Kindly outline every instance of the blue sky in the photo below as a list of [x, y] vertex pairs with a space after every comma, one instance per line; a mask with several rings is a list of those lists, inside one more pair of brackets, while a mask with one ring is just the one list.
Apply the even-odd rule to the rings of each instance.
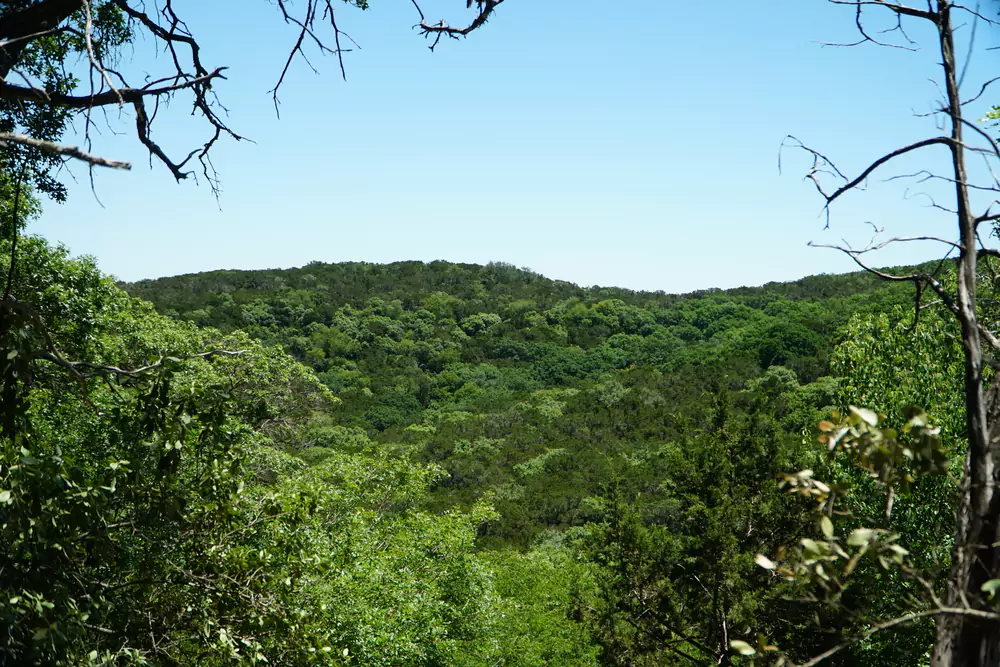
[[[823, 47], [820, 43], [854, 40], [853, 12], [820, 0], [719, 0], [710, 3], [652, 0], [613, 3], [594, 0], [508, 0], [486, 28], [461, 42], [445, 42], [432, 54], [414, 29], [414, 8], [405, 0], [373, 0], [370, 12], [342, 8], [339, 22], [363, 48], [347, 55], [348, 81], [341, 81], [334, 59], [314, 57], [320, 77], [299, 61], [282, 92], [281, 118], [277, 119], [268, 94], [294, 36], [267, 1], [175, 2], [202, 43], [205, 64], [230, 65], [229, 80], [217, 86], [235, 128], [257, 143], [222, 143], [214, 155], [225, 189], [218, 205], [206, 185], [176, 184], [163, 167], [150, 165], [124, 116], [94, 145], [97, 152], [136, 163], [132, 173], [95, 172], [100, 205], [91, 194], [86, 170], [77, 167], [68, 204], [50, 204], [31, 231], [66, 243], [74, 253], [96, 255], [103, 270], [128, 280], [221, 268], [277, 268], [322, 261], [446, 260], [468, 262], [505, 261], [572, 282], [675, 292], [793, 279], [813, 273], [849, 271], [853, 265], [837, 252], [806, 248], [807, 241], [866, 243], [871, 219], [890, 234], [950, 233], [953, 226], [896, 183], [875, 187], [835, 208], [832, 227], [824, 232], [820, 198], [801, 177], [810, 163], [802, 154], [786, 153], [781, 175], [777, 168], [778, 146], [789, 133], [835, 157], [843, 170], [857, 170], [883, 151], [935, 133], [933, 122], [912, 115], [930, 109], [938, 93], [930, 79], [938, 74], [930, 47], [914, 54], [896, 49]], [[198, 137], [182, 98], [158, 121], [161, 145], [181, 155]], [[878, 264], [933, 258], [940, 249], [912, 246], [879, 256]], [[461, 0], [426, 1], [427, 14], [459, 23]], [[976, 89], [996, 55], [980, 55], [966, 79]], [[155, 69], [148, 43], [135, 50], [138, 66]], [[978, 45], [996, 45], [1000, 34], [980, 26]]]

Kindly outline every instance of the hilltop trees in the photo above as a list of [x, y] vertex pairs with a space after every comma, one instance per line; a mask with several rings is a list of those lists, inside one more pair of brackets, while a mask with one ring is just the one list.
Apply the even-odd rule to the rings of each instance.
[[412, 665], [595, 664], [586, 631], [566, 615], [575, 566], [562, 552], [506, 558], [479, 556], [476, 534], [497, 516], [483, 501], [442, 512], [428, 511], [429, 495], [447, 474], [440, 466], [417, 463], [375, 447], [365, 434], [328, 425], [337, 399], [305, 368], [279, 350], [263, 346], [241, 332], [223, 333], [169, 320], [120, 290], [88, 261], [74, 260], [36, 238], [22, 239], [22, 267], [10, 293], [48, 325], [44, 330], [22, 322], [2, 339], [5, 394], [0, 409], [0, 664], [116, 664], [205, 665], [240, 664], [408, 666]]

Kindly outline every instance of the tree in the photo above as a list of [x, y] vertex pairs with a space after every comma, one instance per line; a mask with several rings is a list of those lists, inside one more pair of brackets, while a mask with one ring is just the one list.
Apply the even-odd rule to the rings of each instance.
[[[864, 186], [870, 176], [904, 157], [924, 149], [940, 147], [946, 150], [949, 164], [947, 174], [924, 170], [910, 176], [921, 182], [945, 182], [951, 189], [955, 204], [946, 207], [931, 199], [932, 205], [952, 215], [957, 231], [951, 239], [924, 236], [891, 238], [860, 249], [830, 245], [847, 254], [863, 268], [886, 281], [911, 282], [917, 290], [917, 312], [928, 306], [920, 300], [925, 291], [933, 294], [958, 329], [962, 344], [966, 450], [964, 467], [958, 487], [951, 570], [939, 597], [931, 585], [926, 606], [913, 614], [874, 627], [875, 632], [918, 618], [932, 617], [937, 620], [932, 665], [956, 667], [1000, 665], [1000, 616], [994, 610], [991, 583], [1000, 579], [1000, 490], [997, 486], [1000, 457], [1000, 382], [987, 382], [992, 355], [1000, 352], [1000, 340], [984, 320], [977, 292], [983, 257], [1000, 255], [983, 244], [981, 230], [1000, 221], [995, 201], [984, 202], [978, 211], [979, 192], [996, 199], [1000, 185], [989, 169], [980, 172], [969, 166], [971, 157], [982, 157], [988, 164], [1000, 161], [1000, 144], [970, 118], [971, 108], [997, 79], [987, 82], [974, 94], [963, 97], [960, 88], [965, 70], [956, 48], [956, 24], [961, 20], [999, 25], [977, 9], [949, 0], [928, 0], [925, 8], [881, 0], [829, 0], [854, 9], [861, 43], [888, 45], [868, 24], [870, 11], [886, 12], [892, 17], [891, 29], [909, 40], [903, 26], [914, 20], [932, 29], [941, 60], [943, 100], [936, 111], [946, 129], [942, 134], [918, 141], [881, 156], [854, 177], [847, 177], [827, 156], [794, 140], [814, 161], [808, 176], [824, 199], [826, 211], [843, 196]], [[894, 243], [928, 241], [945, 244], [949, 256], [956, 255], [954, 285], [940, 278], [943, 260], [936, 271], [919, 271], [905, 274], [873, 269], [863, 256]], [[881, 431], [874, 413], [855, 410], [845, 423], [846, 430], [827, 429], [827, 438], [852, 437], [879, 448], [893, 446], [897, 432]], [[936, 437], [917, 412], [909, 412], [907, 428], [916, 429], [907, 436], [922, 441]], [[826, 184], [831, 176], [839, 182], [832, 188]], [[833, 449], [839, 440], [829, 440]]]
[[[770, 482], [785, 467], [807, 461], [796, 428], [782, 428], [782, 417], [794, 423], [816, 411], [791, 371], [778, 365], [748, 383], [736, 394], [726, 386], [738, 380], [725, 377], [712, 388], [712, 405], [702, 413], [705, 424], [687, 423], [682, 441], [662, 444], [656, 449], [631, 453], [614, 488], [599, 501], [606, 516], [600, 524], [591, 526], [582, 553], [593, 564], [598, 593], [592, 606], [582, 611], [608, 665], [710, 664], [731, 665], [735, 656], [729, 640], [741, 636], [748, 624], [772, 635], [787, 634], [795, 616], [780, 599], [781, 590], [753, 564], [754, 552], [766, 544], [777, 544], [788, 537], [801, 518], [799, 509]], [[810, 641], [810, 650], [823, 643]]]
[[18, 403], [0, 403], [14, 431], [0, 438], [0, 664], [129, 665], [205, 665], [244, 664], [393, 666], [595, 664], [585, 628], [566, 615], [578, 567], [566, 553], [482, 556], [476, 534], [496, 515], [484, 504], [442, 514], [427, 511], [430, 492], [446, 473], [440, 468], [392, 455], [358, 429], [327, 426], [333, 398], [312, 373], [276, 348], [267, 348], [240, 331], [226, 334], [157, 316], [149, 304], [130, 298], [92, 265], [31, 237], [22, 240], [22, 269], [11, 292], [47, 323], [50, 359], [38, 360], [33, 328], [16, 328], [0, 341], [5, 389], [16, 382]]
[[[0, 0], [0, 252], [4, 280], [0, 300], [0, 577], [0, 662], [7, 664], [219, 664], [227, 663], [340, 664], [363, 648], [369, 664], [459, 664], [464, 642], [481, 643], [483, 619], [489, 616], [489, 577], [471, 554], [477, 524], [490, 513], [437, 517], [409, 511], [438, 471], [374, 456], [334, 457], [305, 474], [304, 463], [286, 452], [315, 411], [329, 412], [332, 396], [304, 366], [239, 334], [226, 336], [166, 320], [119, 290], [88, 263], [75, 263], [18, 232], [37, 209], [36, 192], [61, 201], [66, 192], [52, 173], [67, 160], [126, 170], [129, 165], [90, 152], [96, 109], [114, 105], [131, 107], [138, 141], [180, 181], [191, 176], [194, 161], [213, 190], [217, 186], [209, 151], [224, 136], [242, 138], [226, 125], [212, 87], [226, 69], [202, 64], [199, 44], [168, 0], [153, 9], [129, 0]], [[309, 0], [293, 9], [289, 0], [277, 0], [278, 15], [297, 34], [273, 93], [307, 45], [340, 58], [343, 52], [333, 0]], [[153, 123], [166, 100], [184, 96], [209, 129], [202, 144], [178, 159], [154, 140]], [[166, 51], [168, 68], [133, 87], [120, 64], [140, 37]], [[482, 26], [504, 0], [480, 0], [466, 28], [426, 23], [416, 1], [420, 31], [436, 44], [445, 36], [459, 38]], [[58, 143], [73, 118], [81, 118], [86, 150]], [[365, 570], [412, 573], [385, 583]], [[331, 585], [327, 570], [345, 573], [340, 586]], [[367, 0], [345, 0], [346, 4], [365, 10]], [[364, 562], [354, 558], [355, 548], [370, 554]]]
[[[61, 198], [65, 193], [49, 174], [64, 159], [77, 159], [94, 166], [128, 169], [131, 165], [91, 153], [94, 110], [110, 106], [130, 106], [136, 123], [136, 138], [148, 149], [150, 156], [166, 166], [177, 181], [192, 176], [191, 163], [196, 160], [206, 181], [215, 189], [217, 180], [210, 158], [211, 148], [224, 136], [239, 140], [243, 137], [227, 125], [212, 84], [225, 77], [226, 66], [213, 66], [202, 61], [200, 41], [190, 31], [170, 0], [149, 10], [144, 3], [133, 0], [8, 0], [0, 3], [0, 147], [7, 149], [0, 157], [0, 167], [12, 174], [27, 168], [39, 189]], [[335, 0], [308, 0], [295, 7], [290, 0], [276, 0], [277, 16], [294, 34], [289, 53], [272, 93], [277, 106], [279, 89], [296, 58], [305, 59], [307, 49], [337, 57], [343, 75], [344, 42], [351, 38], [339, 27]], [[193, 114], [205, 121], [207, 132], [202, 144], [173, 158], [174, 150], [161, 147], [153, 137], [153, 122], [167, 100], [178, 96], [188, 99]], [[412, 0], [420, 33], [431, 40], [432, 51], [444, 37], [459, 39], [482, 27], [505, 0], [466, 0], [466, 9], [475, 9], [472, 17], [464, 27], [449, 26], [448, 21], [428, 22], [418, 0]], [[165, 70], [147, 75], [143, 83], [134, 86], [119, 64], [129, 58], [128, 46], [145, 37], [167, 54]], [[57, 143], [71, 119], [82, 115], [86, 150]], [[83, 76], [89, 82], [84, 92], [71, 64], [77, 57], [86, 63]], [[369, 0], [341, 0], [346, 4], [362, 10], [369, 8]]]
[[[192, 160], [200, 164], [202, 175], [215, 191], [218, 181], [209, 156], [212, 148], [224, 135], [237, 140], [243, 138], [227, 126], [213, 84], [224, 77], [225, 66], [211, 68], [202, 61], [200, 44], [169, 0], [149, 11], [144, 3], [125, 0], [12, 0], [0, 2], [0, 149], [0, 214], [4, 214], [0, 236], [10, 241], [11, 260], [0, 306], [0, 339], [28, 319], [32, 321], [41, 335], [46, 325], [29, 304], [10, 293], [18, 270], [18, 232], [36, 209], [35, 191], [62, 201], [66, 191], [52, 174], [66, 160], [77, 159], [94, 166], [128, 169], [130, 165], [90, 153], [95, 110], [110, 106], [130, 106], [135, 119], [137, 140], [180, 181], [193, 175]], [[277, 0], [278, 17], [293, 28], [295, 39], [272, 92], [276, 106], [282, 82], [296, 58], [305, 59], [307, 47], [336, 56], [344, 72], [342, 38], [349, 39], [338, 25], [334, 0], [308, 0], [294, 10], [289, 0]], [[204, 143], [176, 159], [154, 140], [153, 123], [168, 100], [186, 96], [193, 115], [202, 118], [208, 130]], [[465, 6], [476, 11], [466, 27], [427, 23], [418, 0], [413, 0], [421, 34], [432, 39], [432, 50], [444, 36], [459, 39], [484, 25], [504, 0], [475, 0]], [[142, 85], [132, 85], [120, 64], [129, 57], [128, 48], [139, 39], [147, 39], [167, 54], [167, 69], [147, 76]], [[86, 150], [57, 143], [73, 119], [81, 117]], [[72, 64], [77, 59], [84, 63], [85, 89]], [[368, 0], [343, 0], [347, 5], [366, 10]], [[35, 351], [30, 358], [35, 361], [48, 352]]]

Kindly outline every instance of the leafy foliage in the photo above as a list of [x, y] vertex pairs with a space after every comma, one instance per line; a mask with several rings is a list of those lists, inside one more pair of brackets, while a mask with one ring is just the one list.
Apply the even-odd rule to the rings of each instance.
[[[24, 313], [3, 340], [5, 429], [0, 452], [0, 537], [4, 553], [0, 570], [0, 654], [6, 664], [212, 664], [233, 663], [410, 665], [489, 664], [511, 659], [516, 647], [496, 620], [521, 592], [495, 593], [491, 571], [473, 550], [478, 526], [496, 515], [484, 504], [465, 512], [430, 513], [418, 508], [441, 471], [373, 450], [330, 449], [312, 466], [289, 452], [305, 451], [302, 434], [320, 431], [336, 400], [301, 364], [238, 333], [227, 334], [169, 321], [119, 290], [87, 261], [77, 261], [35, 239], [25, 239], [10, 314]], [[568, 630], [567, 651], [588, 653], [581, 633]]]
[[[253, 274], [223, 274], [226, 281], [257, 280], [259, 285], [208, 295], [166, 281], [129, 288], [185, 302], [158, 306], [176, 316], [161, 316], [102, 277], [92, 263], [31, 238], [23, 239], [5, 346], [0, 512], [5, 560], [0, 572], [4, 658], [14, 662], [218, 664], [235, 661], [293, 664], [429, 665], [662, 664], [683, 660], [729, 663], [761, 643], [744, 634], [748, 626], [762, 631], [785, 650], [809, 655], [838, 638], [801, 632], [810, 624], [797, 595], [802, 584], [762, 571], [760, 556], [793, 542], [815, 503], [799, 503], [774, 482], [787, 469], [839, 471], [802, 437], [846, 397], [881, 386], [894, 342], [883, 315], [857, 316], [849, 327], [884, 327], [877, 337], [850, 334], [836, 351], [837, 331], [851, 313], [899, 304], [903, 295], [851, 276], [681, 297], [579, 288], [504, 266], [405, 265], [402, 279], [371, 265], [331, 266], [332, 284], [291, 273], [309, 289]], [[910, 447], [856, 410], [854, 421], [828, 429], [837, 448], [858, 452], [877, 480], [898, 486], [897, 516], [916, 522], [910, 500], [924, 488], [908, 478], [922, 460], [939, 470], [938, 448]], [[887, 558], [903, 549], [888, 526], [845, 542], [820, 520], [820, 538], [798, 544], [809, 575], [833, 573], [860, 550]], [[841, 618], [844, 628], [911, 591], [903, 580]], [[832, 358], [835, 369], [866, 368], [845, 382], [826, 375]], [[866, 646], [848, 655], [875, 663], [896, 644], [877, 653]], [[828, 299], [829, 280], [858, 293]], [[943, 376], [928, 366], [927, 388]], [[877, 571], [863, 562], [852, 577]], [[880, 585], [874, 573], [859, 586]], [[930, 326], [926, 345], [939, 344]]]
[[308, 429], [301, 457], [320, 461], [341, 447], [360, 452], [373, 444], [447, 471], [431, 485], [424, 507], [437, 512], [489, 502], [499, 513], [479, 527], [479, 545], [497, 550], [493, 562], [513, 563], [510, 547], [531, 551], [558, 545], [557, 553], [575, 554], [587, 568], [577, 572], [569, 610], [598, 642], [601, 664], [663, 664], [678, 660], [729, 661], [738, 655], [728, 642], [750, 625], [807, 653], [828, 646], [836, 636], [803, 637], [804, 606], [786, 599], [787, 586], [755, 565], [755, 554], [791, 540], [810, 510], [779, 491], [775, 482], [781, 472], [824, 462], [802, 436], [844, 399], [843, 383], [826, 375], [839, 330], [853, 314], [893, 310], [909, 298], [901, 289], [879, 285], [864, 275], [810, 278], [794, 283], [680, 296], [578, 287], [505, 265], [409, 264], [312, 264], [300, 270], [259, 272], [216, 272], [126, 285], [171, 317], [247, 332], [264, 341], [281, 344], [342, 399], [326, 422]]

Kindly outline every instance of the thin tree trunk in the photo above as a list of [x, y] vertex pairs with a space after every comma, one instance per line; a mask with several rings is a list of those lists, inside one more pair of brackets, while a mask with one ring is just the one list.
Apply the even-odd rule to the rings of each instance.
[[[957, 518], [956, 542], [951, 573], [945, 597], [945, 605], [954, 607], [977, 606], [982, 596], [980, 588], [985, 581], [1000, 577], [1000, 562], [997, 545], [1000, 541], [1000, 494], [996, 494], [996, 454], [1000, 440], [1000, 381], [994, 379], [985, 397], [986, 420], [989, 425], [988, 460], [979, 457], [978, 464], [971, 447], [966, 459]], [[1000, 664], [1000, 624], [957, 616], [939, 617], [932, 661], [933, 667], [995, 667]], [[981, 474], [983, 492], [976, 492], [977, 486], [973, 476], [977, 469], [990, 471], [988, 476]]]
[[[963, 139], [962, 110], [957, 79], [955, 50], [950, 0], [938, 0], [938, 26], [952, 134], [951, 156], [956, 190], [956, 210], [960, 231], [961, 252], [958, 267], [958, 318], [961, 326], [964, 355], [964, 381], [968, 447], [956, 516], [956, 528], [952, 567], [945, 595], [945, 604], [954, 607], [981, 607], [982, 596], [980, 586], [998, 575], [997, 527], [1000, 516], [1000, 504], [995, 483], [995, 430], [989, 426], [1000, 424], [998, 398], [1000, 394], [996, 382], [991, 387], [988, 400], [983, 384], [983, 356], [976, 307], [976, 278], [978, 243], [975, 217], [971, 213]], [[933, 667], [1000, 667], [1000, 625], [960, 616], [939, 618], [932, 660]]]

